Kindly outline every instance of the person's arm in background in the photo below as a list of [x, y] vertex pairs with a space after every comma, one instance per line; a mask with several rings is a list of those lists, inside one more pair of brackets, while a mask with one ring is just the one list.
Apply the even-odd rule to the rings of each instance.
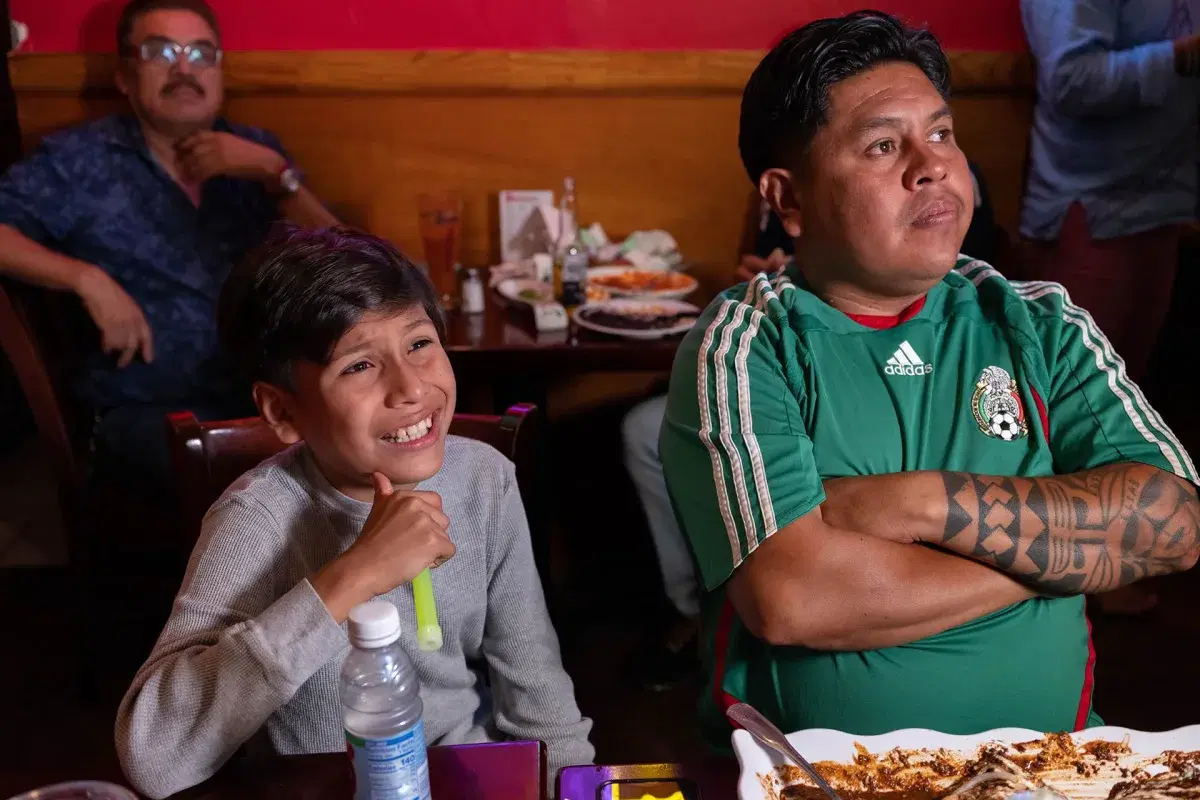
[[1117, 28], [1123, 4], [1120, 0], [1021, 0], [1021, 11], [1025, 29], [1039, 72], [1039, 88], [1062, 114], [1081, 117], [1124, 114], [1145, 106], [1159, 106], [1168, 101], [1172, 87], [1200, 47], [1200, 40], [1196, 37], [1173, 42], [1169, 40], [1147, 43], [1124, 49], [1116, 49]]
[[185, 138], [177, 146], [181, 166], [190, 180], [201, 182], [216, 175], [225, 175], [261, 182], [277, 204], [279, 213], [300, 227], [319, 228], [336, 226], [340, 222], [322, 204], [318, 198], [303, 184], [292, 194], [284, 191], [280, 178], [290, 161], [280, 145], [272, 137], [260, 142], [221, 131], [202, 131]]
[[[1050, 594], [1098, 593], [1151, 576], [1190, 569], [1200, 556], [1200, 503], [1197, 499], [1195, 467], [1177, 439], [1122, 370], [1110, 344], [1086, 313], [1069, 303], [1061, 287], [1048, 285], [1020, 288], [1038, 327], [1050, 369], [1047, 405], [1048, 437], [1058, 475], [1032, 478], [975, 475], [958, 472], [923, 472], [839, 479], [827, 484], [826, 516], [847, 527], [893, 540], [926, 542], [989, 564]], [[1031, 423], [1029, 437], [1046, 435]]]
[[[964, 558], [914, 544], [900, 544], [828, 524], [818, 507], [825, 497], [796, 396], [778, 356], [782, 332], [771, 317], [751, 307], [750, 297], [745, 304], [730, 300], [711, 304], [682, 345], [675, 362], [660, 447], [664, 473], [682, 529], [690, 541], [706, 588], [712, 591], [729, 580], [729, 599], [750, 632], [772, 643], [828, 650], [864, 650], [896, 645], [924, 638], [1033, 596], [1034, 592], [994, 569]], [[752, 294], [769, 290], [767, 279], [759, 277], [749, 290]]]
[[13, 165], [0, 179], [0, 274], [38, 286], [76, 294], [100, 332], [103, 351], [119, 353], [118, 366], [127, 366], [138, 353], [147, 363], [153, 360], [153, 336], [141, 309], [120, 284], [99, 267], [57, 252], [54, 247], [65, 240], [76, 223], [84, 204], [73, 200], [74, 188], [53, 150], [44, 145], [28, 158]]

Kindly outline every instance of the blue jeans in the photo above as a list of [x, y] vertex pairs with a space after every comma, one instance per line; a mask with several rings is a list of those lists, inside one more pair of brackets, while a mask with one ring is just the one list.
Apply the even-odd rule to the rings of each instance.
[[665, 412], [666, 399], [665, 395], [647, 400], [631, 409], [621, 423], [626, 466], [640, 498], [657, 554], [666, 594], [679, 613], [688, 618], [700, 614], [700, 592], [690, 551], [676, 519], [668, 494], [658, 448], [659, 433]]

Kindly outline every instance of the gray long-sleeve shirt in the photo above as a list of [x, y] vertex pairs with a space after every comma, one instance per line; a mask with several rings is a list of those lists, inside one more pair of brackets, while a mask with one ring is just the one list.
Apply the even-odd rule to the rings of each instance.
[[[371, 505], [345, 497], [327, 482], [302, 444], [263, 463], [239, 479], [209, 510], [167, 625], [122, 702], [116, 722], [116, 745], [124, 771], [137, 791], [157, 799], [210, 778], [242, 744], [283, 754], [345, 752], [338, 684], [340, 667], [349, 646], [344, 626], [337, 625], [306, 578], [346, 550], [359, 534]], [[590, 763], [595, 753], [587, 738], [592, 722], [581, 716], [549, 621], [511, 462], [486, 444], [449, 436], [442, 470], [417, 488], [441, 495], [457, 555], [431, 575], [445, 644], [438, 652], [417, 651], [412, 586], [404, 585], [383, 596], [399, 609], [403, 644], [419, 675], [428, 743], [450, 744], [511, 739], [538, 739], [548, 743], [550, 775], [563, 766]]]

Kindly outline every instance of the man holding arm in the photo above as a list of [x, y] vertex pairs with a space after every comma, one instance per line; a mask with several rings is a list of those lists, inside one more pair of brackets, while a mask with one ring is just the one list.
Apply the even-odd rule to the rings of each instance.
[[99, 333], [101, 348], [86, 362], [75, 389], [97, 413], [95, 436], [98, 469], [137, 488], [168, 485], [169, 473], [164, 413], [189, 408], [203, 419], [254, 413], [245, 386], [235, 385], [217, 356], [214, 304], [230, 265], [263, 240], [270, 225], [284, 215], [304, 227], [325, 227], [337, 221], [302, 183], [299, 172], [277, 140], [266, 131], [229, 122], [218, 115], [223, 99], [220, 32], [215, 15], [204, 0], [129, 0], [119, 19], [117, 88], [128, 98], [132, 114], [110, 116], [48, 136], [36, 152], [0, 177], [0, 274], [78, 295]]
[[955, 140], [946, 59], [933, 36], [871, 11], [811, 23], [788, 36], [759, 64], [744, 93], [739, 144], [746, 168], [796, 244], [796, 263], [773, 278], [764, 275], [724, 293], [706, 310], [676, 359], [660, 446], [668, 486], [707, 590], [705, 727], [715, 743], [729, 740], [722, 708], [737, 699], [754, 704], [786, 730], [825, 726], [866, 735], [908, 726], [964, 733], [1011, 725], [1049, 731], [1081, 728], [1098, 721], [1091, 712], [1093, 657], [1082, 595], [1194, 565], [1200, 520], [1192, 461], [1125, 373], [1123, 363], [1091, 320], [1056, 283], [1011, 284], [983, 262], [957, 257], [974, 202], [967, 164]]

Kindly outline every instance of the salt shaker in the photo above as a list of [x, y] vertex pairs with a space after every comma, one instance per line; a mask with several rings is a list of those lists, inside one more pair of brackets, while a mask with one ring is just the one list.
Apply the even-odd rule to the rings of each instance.
[[463, 284], [462, 292], [463, 296], [463, 312], [470, 314], [476, 314], [483, 313], [485, 303], [484, 288], [479, 276], [477, 269], [468, 269], [466, 279]]

